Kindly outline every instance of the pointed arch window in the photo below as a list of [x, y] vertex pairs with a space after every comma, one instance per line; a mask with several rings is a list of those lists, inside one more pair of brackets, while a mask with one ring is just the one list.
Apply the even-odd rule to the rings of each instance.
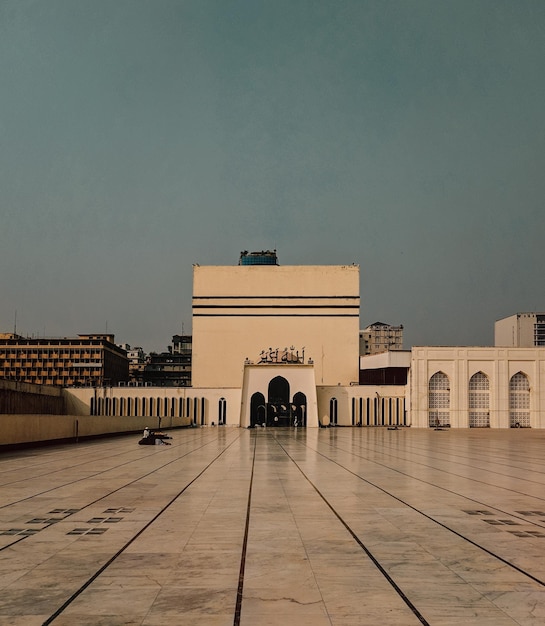
[[471, 377], [469, 384], [469, 427], [490, 427], [490, 385], [488, 377], [482, 372], [478, 372]]
[[429, 427], [435, 427], [446, 426], [450, 424], [450, 384], [448, 376], [442, 372], [437, 372], [429, 379], [428, 391]]
[[330, 417], [330, 424], [333, 425], [337, 425], [338, 423], [338, 402], [336, 397], [332, 397], [330, 400], [330, 405], [329, 409]]
[[226, 400], [223, 396], [219, 399], [218, 406], [218, 424], [221, 425], [225, 425], [226, 423]]
[[510, 427], [530, 427], [530, 389], [528, 377], [523, 372], [518, 372], [510, 379], [509, 388], [509, 423]]

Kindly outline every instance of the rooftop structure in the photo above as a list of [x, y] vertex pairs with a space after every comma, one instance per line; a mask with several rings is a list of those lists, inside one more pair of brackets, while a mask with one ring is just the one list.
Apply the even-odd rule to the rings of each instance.
[[278, 260], [276, 250], [272, 251], [268, 250], [266, 251], [254, 252], [242, 251], [240, 255], [239, 261], [239, 265], [278, 265]]
[[495, 346], [500, 347], [519, 347], [524, 348], [545, 346], [545, 313], [531, 312], [521, 312], [499, 320], [495, 322]]

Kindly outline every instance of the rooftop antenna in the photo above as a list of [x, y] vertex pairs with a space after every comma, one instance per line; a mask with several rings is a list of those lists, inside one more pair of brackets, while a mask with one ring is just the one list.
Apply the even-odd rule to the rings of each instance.
[[14, 335], [18, 334], [17, 333], [17, 310], [15, 310], [14, 323]]

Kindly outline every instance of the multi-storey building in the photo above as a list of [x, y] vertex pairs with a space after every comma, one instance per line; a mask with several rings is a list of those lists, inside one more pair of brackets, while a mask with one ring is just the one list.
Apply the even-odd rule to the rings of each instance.
[[142, 347], [137, 347], [131, 348], [130, 344], [118, 344], [119, 347], [125, 350], [129, 364], [129, 383], [138, 385], [143, 383], [143, 373], [146, 363], [146, 355]]
[[527, 312], [525, 313], [518, 313], [499, 320], [495, 322], [495, 346], [500, 347], [518, 347], [522, 348], [541, 347], [545, 346], [545, 313]]
[[360, 355], [365, 355], [376, 354], [392, 350], [403, 350], [403, 325], [395, 326], [377, 321], [359, 332], [360, 344]]
[[174, 335], [172, 339], [172, 344], [168, 346], [168, 351], [159, 354], [155, 353], [150, 353], [142, 373], [142, 382], [147, 385], [162, 387], [191, 387], [192, 335]]
[[37, 384], [64, 386], [92, 386], [115, 385], [128, 379], [128, 361], [125, 351], [114, 344], [114, 334], [81, 334], [76, 338], [27, 338], [14, 334], [0, 334], [0, 378]]
[[192, 349], [192, 335], [174, 335], [172, 338], [172, 352], [175, 354], [187, 354], [191, 355]]

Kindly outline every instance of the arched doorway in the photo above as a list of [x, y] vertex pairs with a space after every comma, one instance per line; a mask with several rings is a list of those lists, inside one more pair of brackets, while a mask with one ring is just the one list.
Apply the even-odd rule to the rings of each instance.
[[268, 388], [267, 419], [266, 424], [272, 426], [289, 426], [291, 421], [290, 392], [289, 382], [281, 376], [277, 376], [270, 381]]
[[264, 394], [257, 392], [251, 396], [250, 407], [250, 427], [254, 427], [258, 424], [262, 424], [267, 422], [267, 411], [265, 399]]
[[293, 397], [292, 410], [292, 415], [294, 425], [297, 419], [297, 425], [302, 426], [306, 426], [306, 412], [307, 406], [306, 395], [301, 392], [297, 392]]

